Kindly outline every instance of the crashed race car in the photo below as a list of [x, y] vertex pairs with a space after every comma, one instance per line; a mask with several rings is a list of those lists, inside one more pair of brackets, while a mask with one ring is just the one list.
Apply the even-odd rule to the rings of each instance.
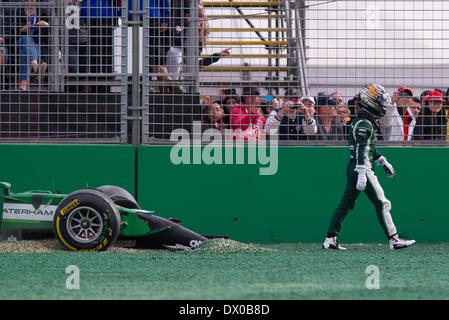
[[205, 236], [192, 231], [180, 225], [180, 221], [173, 218], [167, 219], [154, 215], [154, 211], [143, 210], [131, 194], [122, 187], [107, 185], [92, 189], [82, 189], [71, 193], [67, 195], [41, 190], [18, 193], [11, 193], [11, 184], [6, 182], [0, 182], [0, 205], [2, 209], [0, 213], [0, 235], [4, 237], [17, 232], [25, 234], [31, 232], [47, 233], [54, 234], [64, 248], [73, 251], [104, 251], [116, 242], [118, 238], [125, 240], [135, 240], [135, 248], [152, 249], [192, 250], [210, 238], [216, 238], [222, 236]]

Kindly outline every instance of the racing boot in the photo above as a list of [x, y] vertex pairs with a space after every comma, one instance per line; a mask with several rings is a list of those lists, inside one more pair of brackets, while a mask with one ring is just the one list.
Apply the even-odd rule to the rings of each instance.
[[347, 249], [339, 244], [338, 245], [337, 238], [337, 237], [333, 236], [335, 237], [327, 237], [324, 242], [322, 248], [326, 250], [347, 250]]
[[407, 240], [399, 238], [398, 235], [395, 235], [391, 237], [389, 241], [391, 251], [392, 250], [396, 250], [406, 248], [416, 243], [416, 241], [414, 240]]

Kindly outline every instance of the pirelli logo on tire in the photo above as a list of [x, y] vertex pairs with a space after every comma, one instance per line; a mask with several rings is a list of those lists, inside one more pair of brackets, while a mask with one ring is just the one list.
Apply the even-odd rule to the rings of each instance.
[[61, 216], [63, 216], [71, 211], [75, 208], [78, 207], [81, 202], [77, 199], [75, 199], [73, 200], [63, 208], [60, 210]]

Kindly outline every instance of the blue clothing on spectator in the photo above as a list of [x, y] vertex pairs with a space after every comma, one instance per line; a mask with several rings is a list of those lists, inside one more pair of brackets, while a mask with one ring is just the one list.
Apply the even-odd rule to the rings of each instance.
[[[170, 16], [170, 0], [148, 0], [148, 4], [144, 7], [143, 0], [140, 0], [139, 10], [144, 11], [148, 7], [149, 12], [148, 17], [158, 19], [162, 22], [168, 23]], [[129, 19], [132, 19], [132, 12], [131, 14], [133, 0], [128, 0], [129, 15]]]
[[150, 0], [149, 3], [149, 17], [152, 18], [161, 18], [159, 19], [165, 22], [168, 22], [170, 15], [170, 4], [169, 0]]
[[39, 61], [39, 47], [32, 37], [28, 35], [24, 35], [19, 38], [19, 49], [20, 71], [19, 69], [20, 77], [19, 75], [20, 80], [28, 80], [29, 75], [31, 72], [31, 62], [34, 60]]
[[120, 16], [120, 9], [117, 4], [112, 4], [117, 2], [116, 1], [104, 0], [84, 0], [81, 4], [81, 16], [92, 18], [116, 17]]

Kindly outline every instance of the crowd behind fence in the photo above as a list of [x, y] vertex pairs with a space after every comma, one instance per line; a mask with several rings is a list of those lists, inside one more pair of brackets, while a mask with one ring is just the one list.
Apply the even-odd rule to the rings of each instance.
[[0, 101], [1, 105], [0, 118], [0, 140], [10, 142], [18, 141], [91, 142], [126, 142], [126, 93], [123, 89], [125, 81], [122, 73], [126, 71], [123, 54], [126, 49], [125, 41], [126, 37], [117, 30], [123, 27], [117, 2], [110, 9], [89, 7], [89, 1], [67, 0], [24, 0], [22, 1], [1, 1], [0, 6]]
[[[0, 6], [0, 141], [67, 141], [127, 143], [137, 131], [139, 143], [169, 143], [173, 130], [182, 129], [192, 133], [194, 123], [201, 122], [201, 131], [212, 129], [223, 135], [230, 134], [233, 140], [252, 141], [277, 137], [281, 144], [310, 144], [341, 145], [346, 143], [350, 124], [357, 111], [354, 95], [366, 83], [378, 83], [385, 86], [391, 97], [391, 105], [377, 127], [378, 139], [385, 144], [446, 144], [449, 140], [449, 80], [447, 76], [449, 54], [445, 18], [448, 10], [442, 1], [318, 1], [259, 1], [138, 0], [139, 8], [133, 8], [133, 0], [26, 0], [22, 1], [1, 1]], [[131, 68], [137, 60], [139, 68]]]

